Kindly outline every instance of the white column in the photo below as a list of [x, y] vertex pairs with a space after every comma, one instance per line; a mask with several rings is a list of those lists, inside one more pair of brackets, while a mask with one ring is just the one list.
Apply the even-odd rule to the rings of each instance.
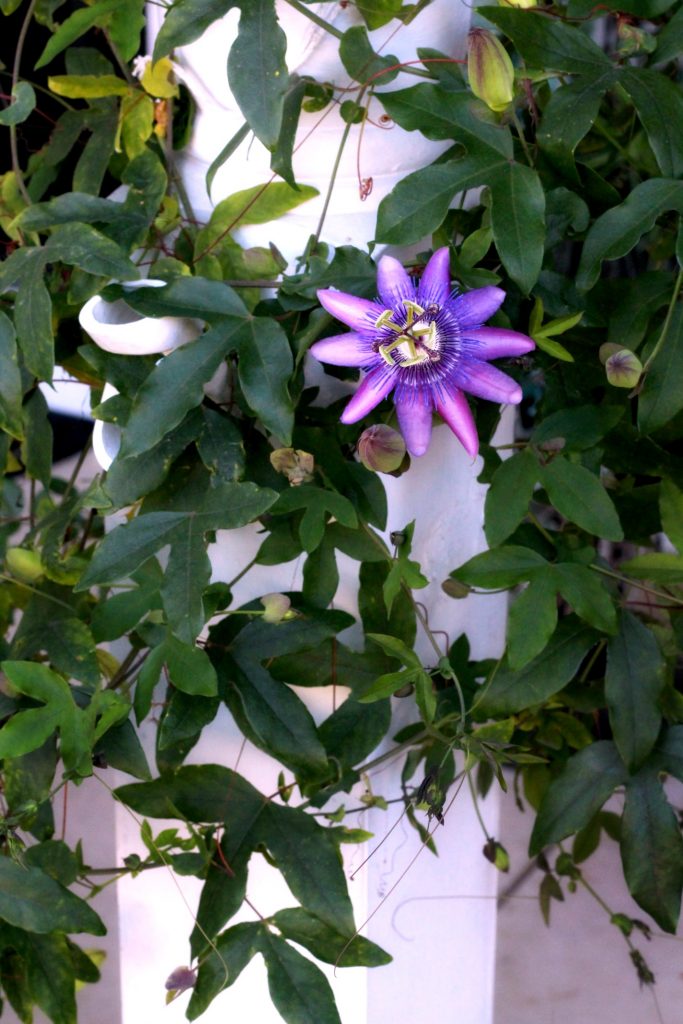
[[[438, 859], [424, 849], [402, 880], [401, 874], [421, 847], [416, 833], [403, 821], [350, 885], [359, 924], [376, 911], [363, 932], [394, 954], [394, 963], [385, 968], [329, 970], [343, 1024], [376, 1024], [379, 1020], [477, 1024], [492, 1022], [496, 873], [481, 854], [484, 839], [464, 786], [437, 832]], [[447, 599], [439, 586], [450, 570], [485, 547], [482, 529], [484, 490], [476, 481], [481, 462], [472, 463], [446, 426], [435, 428], [430, 451], [399, 479], [385, 478], [389, 500], [388, 533], [418, 519], [413, 551], [430, 580], [430, 586], [416, 595], [426, 606], [432, 628], [445, 630], [451, 641], [465, 630], [476, 658], [498, 655], [504, 640], [505, 598]], [[119, 892], [122, 976], [123, 1024], [160, 1019], [170, 1024], [183, 1021], [187, 996], [163, 1010], [163, 981], [170, 971], [187, 960], [187, 938], [193, 922], [184, 900], [195, 906], [200, 883], [160, 871], [122, 882]], [[400, 178], [433, 159], [443, 147], [395, 127], [388, 130], [367, 123], [361, 149], [362, 175], [374, 177], [373, 194], [362, 204], [359, 199], [356, 172], [357, 127], [352, 130], [322, 237], [327, 243], [363, 246], [373, 238], [377, 204]], [[202, 181], [209, 165], [243, 120], [229, 92], [225, 75], [227, 53], [235, 32], [237, 15], [234, 11], [199, 40], [177, 52], [175, 57], [200, 106], [190, 147], [181, 158], [182, 174], [197, 216], [208, 219], [211, 206]], [[434, 0], [410, 27], [385, 27], [371, 35], [374, 48], [413, 60], [418, 44], [461, 55], [469, 18], [469, 6], [449, 0]], [[278, 765], [246, 744], [225, 711], [206, 732], [188, 760], [195, 762], [216, 761], [239, 770], [266, 793], [274, 790]], [[277, 9], [290, 39], [288, 62], [290, 69], [347, 84], [338, 63], [337, 43], [280, 1]], [[270, 1004], [263, 966], [258, 958], [231, 988], [217, 999], [202, 1020], [209, 1024], [252, 1017], [262, 1024], [279, 1024], [280, 1018]], [[272, 224], [247, 229], [239, 237], [243, 244], [276, 244], [289, 259], [297, 255], [316, 226], [323, 200], [319, 198]], [[299, 148], [295, 159], [296, 179], [324, 190], [343, 125], [335, 109]], [[242, 145], [215, 179], [212, 200], [269, 179], [269, 156], [256, 140]], [[221, 535], [211, 552], [215, 578], [230, 579], [255, 553], [262, 540], [254, 527]], [[301, 563], [254, 568], [234, 590], [237, 604], [271, 590], [295, 588], [300, 581]], [[248, 894], [263, 914], [293, 902], [280, 878], [257, 855], [253, 856]], [[356, 611], [357, 565], [340, 557], [341, 584], [334, 606]], [[140, 848], [136, 823], [121, 806], [116, 810], [119, 857]], [[374, 780], [375, 791], [389, 797], [400, 793], [400, 761], [383, 767]], [[319, 3], [315, 9], [342, 29], [358, 21], [352, 6]], [[400, 812], [372, 810], [358, 824], [384, 837]], [[332, 712], [330, 692], [324, 689], [304, 694], [318, 720]], [[499, 802], [494, 794], [482, 806], [490, 834], [496, 833]], [[370, 851], [351, 847], [346, 861], [349, 875]], [[433, 664], [433, 653], [423, 636], [417, 646], [426, 664]], [[152, 37], [158, 28], [160, 7], [148, 9]], [[305, 115], [300, 133], [302, 139], [320, 115]], [[149, 751], [153, 750], [153, 723], [143, 726]], [[396, 701], [398, 715], [404, 715], [409, 703]], [[379, 903], [396, 882], [397, 888], [380, 908]], [[392, 88], [413, 84], [405, 75]]]

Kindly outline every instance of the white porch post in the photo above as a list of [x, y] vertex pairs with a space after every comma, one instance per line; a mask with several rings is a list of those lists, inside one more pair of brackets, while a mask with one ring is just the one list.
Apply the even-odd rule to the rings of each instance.
[[[496, 914], [496, 872], [480, 853], [484, 839], [464, 787], [437, 833], [438, 859], [425, 849], [363, 932], [394, 954], [394, 963], [385, 968], [328, 970], [344, 1024], [375, 1024], [379, 1021], [491, 1024]], [[418, 519], [413, 551], [431, 582], [420, 594], [433, 629], [445, 630], [452, 641], [465, 630], [475, 657], [498, 655], [504, 638], [505, 598], [449, 600], [439, 586], [450, 570], [485, 546], [482, 530], [484, 490], [476, 481], [478, 470], [446, 427], [436, 428], [429, 453], [399, 479], [385, 478], [389, 500], [388, 532]], [[162, 1020], [167, 1024], [183, 1022], [187, 995], [165, 1009], [163, 982], [173, 968], [187, 961], [187, 939], [192, 923], [184, 898], [194, 907], [200, 883], [159, 870], [119, 884], [121, 951], [122, 1024]], [[352, 130], [322, 234], [326, 243], [364, 245], [373, 238], [378, 201], [406, 174], [434, 158], [445, 147], [394, 126], [389, 130], [367, 123], [361, 145], [361, 174], [375, 179], [371, 196], [360, 203], [356, 170], [357, 127]], [[203, 181], [209, 164], [244, 121], [228, 90], [224, 69], [238, 14], [234, 11], [174, 57], [199, 106], [192, 142], [178, 160], [196, 217], [207, 219], [212, 208]], [[240, 239], [249, 245], [273, 242], [290, 259], [299, 254], [318, 222], [329, 172], [336, 155], [341, 122], [335, 109], [299, 148], [294, 161], [298, 181], [316, 185], [323, 194], [274, 223], [244, 230]], [[434, 0], [409, 28], [388, 26], [370, 35], [375, 48], [414, 60], [416, 44], [462, 56], [470, 7], [454, 0]], [[350, 885], [359, 925], [374, 911], [419, 849], [418, 835], [403, 821]], [[266, 793], [275, 789], [276, 764], [246, 744], [225, 711], [206, 732], [188, 760], [236, 767]], [[289, 36], [288, 62], [290, 69], [347, 84], [338, 62], [336, 41], [278, 0], [282, 24]], [[207, 1024], [252, 1018], [263, 1024], [278, 1024], [280, 1018], [271, 1005], [259, 957], [202, 1018]], [[211, 197], [214, 202], [235, 191], [269, 180], [269, 156], [258, 142], [244, 143], [217, 175]], [[255, 554], [261, 540], [254, 528], [220, 535], [211, 552], [215, 578], [230, 579]], [[293, 902], [281, 880], [258, 856], [252, 858], [248, 895], [263, 914]], [[235, 589], [236, 604], [272, 590], [297, 587], [301, 566], [255, 567]], [[117, 859], [139, 848], [138, 827], [124, 807], [116, 807]], [[341, 558], [341, 584], [334, 606], [355, 610], [356, 564]], [[388, 797], [400, 792], [400, 763], [384, 766], [374, 781], [376, 791]], [[400, 812], [371, 810], [359, 823], [382, 839]], [[354, 10], [323, 2], [315, 9], [342, 29], [358, 21]], [[303, 694], [319, 720], [331, 713], [331, 694], [322, 690]], [[496, 833], [498, 804], [495, 794], [482, 805], [490, 834]], [[349, 848], [349, 874], [370, 850]], [[150, 34], [158, 30], [161, 7], [149, 7]], [[433, 664], [433, 653], [422, 636], [418, 652]], [[321, 115], [305, 115], [301, 133], [303, 137]], [[146, 725], [147, 749], [153, 757], [153, 725]], [[397, 716], [407, 709], [397, 701]]]

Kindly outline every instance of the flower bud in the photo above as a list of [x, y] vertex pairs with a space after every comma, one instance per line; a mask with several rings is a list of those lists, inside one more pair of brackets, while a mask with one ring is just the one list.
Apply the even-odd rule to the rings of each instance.
[[501, 872], [508, 872], [510, 865], [510, 858], [505, 848], [499, 842], [492, 838], [490, 838], [485, 845], [482, 852], [486, 858]]
[[537, 6], [539, 0], [498, 0], [500, 6], [507, 7], [511, 7], [521, 9], [529, 9]]
[[361, 462], [368, 469], [375, 472], [390, 473], [399, 468], [406, 454], [405, 442], [401, 434], [384, 424], [376, 424], [366, 429], [359, 438], [357, 448]]
[[13, 576], [26, 582], [35, 582], [43, 576], [44, 571], [39, 554], [35, 551], [19, 547], [7, 548], [5, 559], [7, 567]]
[[641, 378], [643, 367], [637, 355], [629, 349], [623, 348], [609, 355], [606, 361], [605, 366], [608, 382], [615, 387], [627, 388], [631, 389], [637, 386]]
[[493, 112], [500, 112], [508, 106], [514, 96], [514, 70], [510, 57], [499, 39], [486, 29], [473, 29], [468, 35], [468, 76], [472, 92], [484, 102]]
[[277, 624], [282, 620], [292, 618], [295, 613], [291, 612], [291, 601], [287, 596], [280, 593], [269, 593], [260, 598], [261, 603], [264, 607], [263, 620], [268, 623]]

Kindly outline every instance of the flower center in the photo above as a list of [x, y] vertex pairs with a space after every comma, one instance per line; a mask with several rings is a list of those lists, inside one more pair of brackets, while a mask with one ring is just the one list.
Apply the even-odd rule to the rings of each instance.
[[375, 322], [375, 327], [392, 332], [396, 336], [378, 345], [378, 352], [388, 365], [412, 366], [427, 362], [437, 362], [441, 359], [436, 323], [434, 319], [427, 320], [426, 317], [434, 317], [438, 311], [438, 306], [431, 305], [426, 309], [410, 299], [402, 299], [405, 312], [404, 323], [398, 323], [392, 318], [396, 311], [386, 309]]

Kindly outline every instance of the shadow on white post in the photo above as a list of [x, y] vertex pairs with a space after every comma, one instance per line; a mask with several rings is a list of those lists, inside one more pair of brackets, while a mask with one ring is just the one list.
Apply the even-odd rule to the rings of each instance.
[[[344, 1024], [376, 1024], [379, 1020], [477, 1024], [492, 1022], [497, 873], [481, 854], [484, 837], [464, 787], [437, 833], [438, 859], [421, 847], [416, 833], [402, 820], [350, 885], [359, 925], [371, 917], [363, 932], [394, 954], [394, 962], [385, 968], [328, 970]], [[449, 571], [485, 547], [482, 525], [485, 490], [476, 480], [481, 463], [472, 463], [450, 431], [442, 426], [435, 429], [430, 450], [399, 479], [384, 478], [389, 500], [388, 534], [417, 519], [413, 550], [430, 582], [419, 594], [433, 630], [443, 630], [451, 641], [465, 631], [475, 658], [497, 656], [503, 645], [506, 608], [504, 596], [451, 601], [439, 587]], [[188, 961], [187, 940], [201, 883], [160, 871], [119, 883], [123, 1024], [152, 1020], [181, 1024], [187, 996], [164, 1009], [163, 982], [172, 969]], [[175, 56], [181, 75], [197, 99], [198, 109], [192, 140], [178, 161], [196, 217], [208, 220], [212, 201], [270, 178], [269, 155], [257, 141], [245, 142], [216, 176], [210, 200], [203, 181], [212, 160], [243, 122], [224, 78], [227, 54], [236, 30], [236, 10]], [[344, 154], [322, 235], [326, 243], [365, 246], [374, 236], [377, 205], [400, 178], [435, 158], [446, 146], [394, 127], [379, 127], [380, 104], [366, 126], [360, 151], [361, 175], [374, 178], [373, 192], [363, 204], [359, 198], [356, 164], [359, 133], [355, 126]], [[238, 237], [246, 245], [274, 243], [290, 260], [300, 253], [317, 224], [343, 124], [335, 108], [314, 128], [319, 115], [304, 115], [294, 164], [297, 181], [318, 187], [322, 195], [273, 223], [244, 229]], [[370, 34], [374, 49], [413, 60], [417, 44], [462, 56], [470, 7], [452, 0], [436, 0], [408, 27], [386, 28]], [[189, 761], [218, 762], [239, 770], [265, 793], [275, 790], [278, 764], [244, 743], [227, 711], [206, 730]], [[289, 69], [347, 85], [334, 40], [279, 0], [277, 10], [289, 39]], [[201, 1018], [208, 1024], [254, 1017], [261, 1024], [280, 1024], [268, 996], [265, 972], [258, 957]], [[219, 535], [211, 553], [215, 579], [231, 579], [254, 556], [262, 540], [255, 526]], [[294, 589], [301, 584], [300, 563], [255, 568], [234, 588], [236, 605], [269, 591]], [[248, 894], [263, 915], [294, 902], [281, 879], [259, 856], [252, 857]], [[116, 807], [117, 860], [140, 848], [137, 825], [125, 808]], [[341, 583], [334, 605], [356, 613], [357, 564], [339, 555]], [[389, 798], [400, 793], [400, 764], [385, 764], [373, 780], [374, 790]], [[315, 10], [341, 30], [360, 20], [352, 7], [320, 3]], [[372, 810], [357, 822], [383, 838], [400, 812]], [[318, 721], [332, 712], [332, 693], [322, 690], [303, 694]], [[489, 834], [497, 831], [498, 801], [494, 793], [482, 804]], [[346, 861], [349, 875], [371, 851], [354, 847]], [[158, 31], [162, 8], [154, 6], [147, 11], [151, 38]], [[424, 636], [418, 638], [418, 651], [430, 665], [435, 657]], [[143, 725], [143, 741], [153, 757], [154, 724]], [[498, 440], [510, 440], [512, 418], [505, 416]], [[396, 701], [397, 729], [409, 703]]]

